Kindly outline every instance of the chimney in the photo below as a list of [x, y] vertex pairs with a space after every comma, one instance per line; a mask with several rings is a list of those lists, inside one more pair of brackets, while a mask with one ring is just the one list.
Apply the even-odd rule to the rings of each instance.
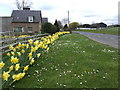
[[24, 7], [23, 10], [30, 10], [30, 8], [28, 7]]

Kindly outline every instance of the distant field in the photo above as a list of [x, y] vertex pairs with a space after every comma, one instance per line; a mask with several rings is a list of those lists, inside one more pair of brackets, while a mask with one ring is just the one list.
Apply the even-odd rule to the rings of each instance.
[[77, 31], [89, 32], [98, 33], [109, 34], [116, 35], [120, 35], [120, 33], [117, 32], [120, 31], [120, 27], [115, 27], [113, 28], [108, 28], [100, 30], [99, 29], [97, 30], [74, 30]]
[[17, 88], [95, 88], [93, 89], [100, 88], [117, 88], [118, 86], [118, 54], [117, 49], [115, 49], [106, 45], [101, 44], [91, 40], [86, 37], [82, 35], [74, 34], [70, 34], [61, 37], [56, 41], [54, 46], [50, 47], [50, 49], [48, 53], [43, 56], [39, 59], [37, 59], [35, 65], [32, 67], [30, 69], [27, 73], [27, 75], [21, 80], [17, 82], [15, 82], [13, 86]]

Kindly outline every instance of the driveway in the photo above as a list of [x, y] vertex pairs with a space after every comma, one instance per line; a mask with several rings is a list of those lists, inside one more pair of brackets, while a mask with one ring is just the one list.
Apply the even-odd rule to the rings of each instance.
[[120, 36], [114, 35], [105, 34], [97, 33], [83, 32], [77, 31], [73, 31], [73, 33], [76, 33], [84, 35], [91, 39], [104, 44], [111, 46], [115, 48], [118, 48], [118, 41], [120, 41]]

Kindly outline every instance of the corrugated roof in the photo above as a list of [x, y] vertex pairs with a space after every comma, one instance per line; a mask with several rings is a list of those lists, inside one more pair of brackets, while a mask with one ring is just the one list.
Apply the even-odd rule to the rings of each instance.
[[33, 16], [34, 20], [33, 22], [40, 22], [41, 16], [41, 11], [33, 10], [13, 10], [12, 15], [11, 15], [13, 19], [12, 18], [12, 22], [28, 22], [28, 18], [29, 16]]

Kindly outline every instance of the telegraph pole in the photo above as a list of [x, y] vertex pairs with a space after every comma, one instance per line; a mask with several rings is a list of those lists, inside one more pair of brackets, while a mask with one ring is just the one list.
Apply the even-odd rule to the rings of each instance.
[[69, 25], [69, 9], [68, 11], [68, 27]]

